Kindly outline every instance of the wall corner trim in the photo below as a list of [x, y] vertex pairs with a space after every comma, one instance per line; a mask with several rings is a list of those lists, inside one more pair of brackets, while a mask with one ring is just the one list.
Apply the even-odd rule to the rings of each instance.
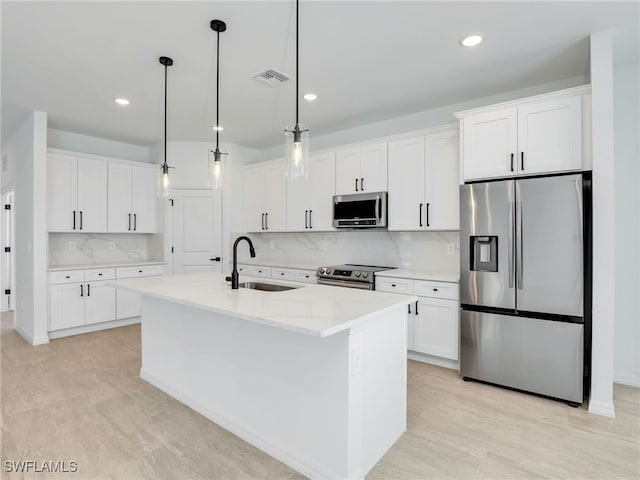
[[49, 337], [46, 335], [34, 337], [16, 324], [15, 329], [23, 339], [33, 346], [41, 345], [49, 343]]
[[590, 401], [588, 407], [588, 412], [594, 414], [612, 418], [615, 418], [615, 409], [613, 401]]

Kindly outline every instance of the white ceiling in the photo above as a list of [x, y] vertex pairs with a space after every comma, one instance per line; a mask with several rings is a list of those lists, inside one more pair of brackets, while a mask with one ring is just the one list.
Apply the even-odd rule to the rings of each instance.
[[[271, 89], [250, 79], [253, 74], [272, 67], [294, 75], [294, 1], [287, 1], [131, 2], [2, 2], [2, 135], [11, 132], [31, 109], [47, 111], [50, 127], [143, 145], [161, 143], [163, 132], [163, 67], [157, 60], [162, 55], [173, 57], [175, 64], [169, 68], [168, 140], [211, 141], [214, 137], [211, 127], [215, 122], [215, 33], [208, 26], [214, 17], [226, 22], [229, 30], [221, 35], [221, 122], [225, 127], [220, 140], [260, 148], [282, 142], [284, 125], [294, 121], [295, 82]], [[300, 94], [311, 90], [319, 95], [314, 104], [301, 101], [300, 120], [308, 123], [314, 135], [542, 83], [588, 74], [589, 33], [616, 27], [616, 62], [637, 61], [639, 2], [538, 2], [320, 1], [302, 0], [300, 8]], [[457, 43], [463, 33], [483, 31], [486, 40], [479, 46], [468, 50]], [[123, 108], [112, 102], [118, 95], [131, 99], [131, 105]]]

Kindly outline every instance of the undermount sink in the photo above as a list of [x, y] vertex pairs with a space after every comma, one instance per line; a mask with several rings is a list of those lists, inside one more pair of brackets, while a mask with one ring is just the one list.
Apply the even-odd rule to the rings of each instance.
[[283, 291], [299, 288], [301, 287], [295, 287], [272, 284], [260, 282], [245, 282], [239, 284], [239, 288], [244, 288], [257, 290], [274, 292]]

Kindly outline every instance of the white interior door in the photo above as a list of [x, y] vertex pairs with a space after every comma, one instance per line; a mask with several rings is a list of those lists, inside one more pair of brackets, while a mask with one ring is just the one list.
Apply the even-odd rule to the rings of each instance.
[[220, 190], [174, 190], [172, 216], [173, 248], [173, 274], [200, 271], [222, 272], [222, 195]]
[[[2, 201], [2, 255], [3, 255], [1, 280], [2, 296], [1, 311], [5, 312], [14, 310], [15, 286], [15, 248], [14, 225], [14, 217], [13, 213], [14, 205], [14, 191], [12, 189], [3, 194]], [[9, 251], [5, 251], [8, 247]]]

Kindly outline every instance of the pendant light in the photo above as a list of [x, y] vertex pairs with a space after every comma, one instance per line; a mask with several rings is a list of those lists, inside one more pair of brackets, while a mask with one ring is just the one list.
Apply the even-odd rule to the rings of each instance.
[[220, 57], [219, 53], [220, 39], [220, 33], [226, 31], [226, 23], [220, 20], [214, 20], [216, 19], [210, 21], [210, 28], [217, 33], [216, 69], [216, 123], [214, 127], [216, 134], [216, 146], [215, 150], [210, 150], [209, 155], [209, 160], [211, 172], [210, 175], [212, 189], [222, 189], [222, 163], [221, 159], [222, 155], [227, 155], [227, 153], [222, 153], [219, 148], [219, 133], [222, 129], [219, 122], [219, 71]]
[[164, 162], [161, 166], [162, 171], [161, 184], [161, 193], [163, 197], [168, 197], [169, 193], [169, 168], [174, 168], [167, 165], [167, 67], [173, 65], [173, 61], [170, 57], [161, 56], [158, 61], [165, 67], [164, 82]]
[[287, 125], [285, 130], [286, 148], [286, 160], [287, 164], [286, 173], [287, 177], [291, 179], [298, 179], [308, 177], [309, 172], [308, 161], [308, 135], [309, 129], [299, 123], [299, 67], [298, 63], [299, 56], [298, 52], [299, 36], [298, 30], [299, 20], [299, 0], [296, 0], [296, 120], [295, 125], [291, 124]]

